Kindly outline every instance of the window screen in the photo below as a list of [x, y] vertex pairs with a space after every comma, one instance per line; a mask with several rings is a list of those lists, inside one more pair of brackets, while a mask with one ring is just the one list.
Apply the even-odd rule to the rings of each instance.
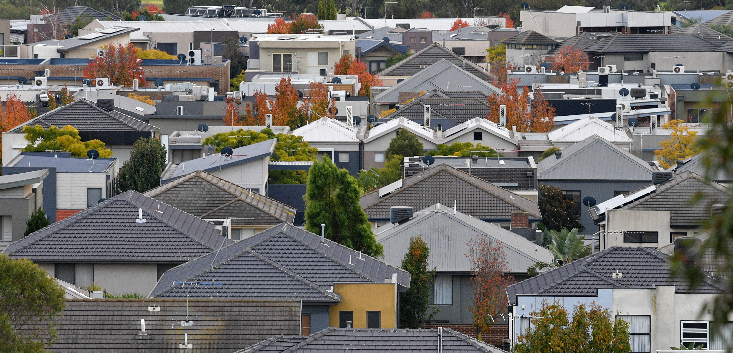
[[696, 347], [701, 346], [705, 350], [708, 346], [708, 322], [700, 321], [681, 321], [681, 345], [688, 347]]
[[381, 312], [379, 311], [367, 311], [367, 328], [381, 328]]
[[328, 52], [318, 52], [318, 65], [328, 65]]
[[630, 343], [632, 353], [642, 352], [645, 353], [651, 351], [651, 316], [646, 316], [620, 315], [616, 317], [629, 323]]
[[384, 162], [384, 153], [375, 153], [374, 158], [374, 162], [375, 162], [379, 163]]
[[345, 163], [349, 162], [349, 153], [339, 153], [339, 162]]
[[433, 297], [434, 299], [433, 304], [440, 305], [452, 305], [452, 275], [437, 275], [435, 279], [434, 286], [434, 290]]

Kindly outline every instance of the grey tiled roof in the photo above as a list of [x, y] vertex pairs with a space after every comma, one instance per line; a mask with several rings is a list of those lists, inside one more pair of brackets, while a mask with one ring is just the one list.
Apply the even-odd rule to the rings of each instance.
[[571, 47], [577, 50], [582, 50], [595, 44], [601, 39], [609, 35], [610, 34], [584, 32], [580, 34], [569, 38], [561, 42], [560, 45], [549, 51], [547, 54], [551, 56], [556, 54], [562, 49], [566, 47]]
[[488, 81], [493, 81], [494, 76], [484, 69], [477, 65], [460, 57], [450, 50], [436, 43], [434, 43], [394, 65], [379, 73], [379, 76], [412, 76], [418, 73], [424, 69], [442, 60], [446, 60], [458, 67], [466, 67], [464, 69], [481, 80]]
[[55, 168], [57, 173], [106, 173], [116, 162], [117, 158], [101, 158], [93, 159], [71, 157], [71, 153], [65, 152], [21, 152], [5, 165], [11, 167], [32, 167]]
[[93, 19], [97, 19], [101, 21], [106, 21], [108, 18], [112, 21], [118, 21], [122, 19], [120, 17], [105, 11], [99, 11], [89, 7], [83, 6], [71, 6], [62, 10], [57, 13], [57, 17], [59, 21], [64, 24], [68, 24], [74, 21], [81, 16], [85, 15]]
[[659, 52], [714, 52], [719, 51], [718, 46], [694, 35], [684, 34], [617, 34], [617, 35], [603, 39], [596, 44], [585, 49], [586, 52], [593, 53], [636, 53]]
[[232, 225], [275, 225], [283, 222], [292, 223], [295, 217], [296, 210], [294, 208], [222, 179], [203, 171], [196, 171], [188, 175], [149, 191], [144, 195], [159, 200], [201, 218], [208, 219], [222, 219], [231, 218]]
[[84, 99], [79, 99], [67, 105], [48, 112], [14, 128], [8, 132], [21, 133], [24, 126], [32, 126], [39, 125], [45, 128], [52, 126], [61, 128], [67, 125], [71, 125], [79, 131], [108, 131], [112, 132], [133, 131], [157, 131], [157, 128], [127, 115], [114, 111], [107, 111], [98, 107], [95, 103]]
[[[517, 295], [548, 296], [596, 296], [598, 289], [630, 289], [651, 288], [662, 285], [667, 286], [675, 286], [676, 293], [723, 293], [723, 289], [715, 285], [711, 280], [706, 278], [701, 286], [693, 291], [684, 279], [672, 277], [670, 271], [669, 256], [662, 253], [657, 250], [640, 247], [612, 247], [603, 251], [573, 262], [551, 271], [512, 285], [507, 288], [510, 304], [517, 304]], [[622, 272], [622, 278], [613, 278], [613, 272]]]
[[402, 188], [380, 198], [378, 190], [364, 196], [360, 200], [360, 204], [366, 213], [369, 219], [389, 219], [391, 206], [410, 206], [417, 210], [423, 209], [438, 203], [450, 206], [456, 203], [458, 211], [486, 221], [498, 221], [509, 220], [512, 212], [529, 212], [530, 218], [539, 219], [540, 213], [537, 204], [516, 194], [474, 177], [445, 164], [442, 164], [403, 180]]
[[395, 55], [400, 54], [406, 54], [409, 48], [404, 45], [387, 42], [381, 39], [365, 39], [359, 38], [356, 42], [356, 48], [361, 50], [361, 54], [365, 55], [375, 50], [383, 47], [388, 49], [392, 51]]
[[[215, 289], [230, 297], [273, 296], [278, 293], [292, 292], [297, 286], [299, 298], [311, 301], [337, 301], [341, 298], [325, 292], [336, 283], [383, 283], [397, 273], [397, 287], [403, 289], [409, 288], [410, 274], [404, 271], [388, 265], [383, 262], [328, 240], [322, 242], [320, 236], [284, 223], [210, 254], [174, 268], [165, 273], [150, 296], [211, 296], [212, 289], [206, 286], [182, 288], [173, 282], [180, 282], [212, 280], [223, 281], [226, 285]], [[261, 273], [269, 273], [284, 278], [291, 277], [287, 281], [281, 280], [275, 281]], [[229, 273], [236, 273], [244, 278], [231, 277]], [[257, 288], [261, 292], [251, 292], [252, 288]], [[228, 282], [232, 289], [224, 289]]]
[[696, 36], [701, 38], [711, 43], [719, 45], [731, 42], [733, 38], [712, 29], [706, 25], [701, 23], [698, 23], [682, 28], [676, 26], [672, 26], [672, 34], [687, 34]]
[[507, 39], [502, 42], [505, 44], [531, 45], [557, 45], [558, 42], [532, 30], [521, 33], [513, 37]]
[[455, 119], [456, 123], [460, 124], [476, 117], [486, 118], [492, 113], [486, 97], [482, 99], [470, 98], [426, 98], [420, 97], [407, 104], [402, 106], [395, 112], [385, 117], [387, 119], [402, 117], [413, 120], [418, 120], [422, 121], [424, 118], [424, 105], [430, 105], [431, 109], [431, 117], [434, 119]]
[[642, 181], [647, 180], [651, 183], [654, 170], [648, 163], [596, 135], [561, 150], [561, 159], [553, 156], [544, 159], [537, 164], [539, 180], [625, 180]]
[[[701, 176], [706, 176], [707, 170], [703, 162], [703, 154], [698, 154], [694, 156], [681, 161], [681, 165], [679, 164], [674, 165], [672, 168], [677, 174], [687, 171], [689, 171]], [[728, 183], [733, 182], [733, 175], [730, 175], [723, 170], [719, 170], [718, 172], [711, 176], [711, 179], [717, 182], [722, 183]]]
[[276, 138], [265, 141], [233, 149], [233, 155], [228, 157], [218, 154], [191, 160], [180, 164], [167, 167], [160, 178], [165, 182], [188, 174], [195, 171], [210, 171], [233, 166], [264, 158], [272, 155], [277, 142]]
[[[239, 353], [274, 352], [404, 352], [408, 353], [429, 352], [437, 352], [439, 344], [439, 329], [354, 329], [328, 328], [307, 337], [297, 336], [279, 336], [237, 352]], [[489, 352], [498, 353], [505, 351], [457, 332], [448, 328], [442, 328], [442, 352], [447, 353]]]
[[[230, 243], [212, 224], [173, 207], [133, 191], [128, 191], [48, 226], [10, 245], [2, 252], [12, 258], [27, 258], [35, 262], [44, 263], [72, 262], [77, 263], [181, 263], [203, 255]], [[145, 223], [137, 223], [140, 208], [142, 211]]]

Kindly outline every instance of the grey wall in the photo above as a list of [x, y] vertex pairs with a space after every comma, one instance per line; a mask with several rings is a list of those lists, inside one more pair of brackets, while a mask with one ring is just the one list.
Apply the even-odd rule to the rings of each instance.
[[[349, 174], [355, 177], [358, 177], [358, 172], [360, 171], [360, 167], [361, 157], [358, 151], [334, 151], [334, 155], [335, 159], [334, 163], [337, 167], [345, 169], [349, 172]], [[339, 153], [349, 153], [349, 162], [339, 162]]]
[[[31, 213], [34, 211], [35, 203], [35, 197], [31, 197], [30, 199], [20, 198], [2, 198], [0, 202], [0, 216], [10, 216], [12, 224], [12, 241], [16, 241], [21, 239], [26, 229], [26, 222]], [[0, 233], [0, 249], [2, 249], [9, 244], [7, 242], [3, 243], [2, 240], [2, 236]]]
[[296, 214], [293, 225], [300, 226], [304, 225], [304, 221], [305, 203], [304, 198], [306, 190], [306, 184], [268, 184], [267, 196], [275, 200], [286, 204], [296, 209]]
[[309, 305], [303, 304], [302, 311], [303, 314], [310, 314], [311, 318], [311, 334], [314, 334], [330, 326], [330, 313], [329, 315], [330, 305]]
[[[473, 315], [468, 308], [473, 304], [472, 293], [471, 275], [467, 274], [456, 274], [452, 276], [453, 288], [453, 292], [452, 305], [436, 305], [435, 307], [439, 309], [438, 313], [430, 321], [443, 322], [447, 322], [451, 324], [471, 324], [473, 321]], [[432, 302], [432, 292], [431, 294], [431, 304]]]
[[[44, 179], [42, 191], [43, 199], [43, 209], [49, 222], [54, 223], [56, 220], [56, 195], [57, 191], [56, 182], [56, 168], [30, 167], [3, 167], [2, 170], [3, 175], [10, 175], [44, 169], [48, 169], [48, 176]], [[23, 224], [23, 231], [21, 234], [25, 231], [25, 224]]]

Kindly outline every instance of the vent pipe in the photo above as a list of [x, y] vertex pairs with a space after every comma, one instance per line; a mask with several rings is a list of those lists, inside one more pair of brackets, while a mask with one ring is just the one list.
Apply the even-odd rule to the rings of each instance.
[[322, 231], [321, 234], [321, 242], [325, 242], [325, 224], [321, 224]]

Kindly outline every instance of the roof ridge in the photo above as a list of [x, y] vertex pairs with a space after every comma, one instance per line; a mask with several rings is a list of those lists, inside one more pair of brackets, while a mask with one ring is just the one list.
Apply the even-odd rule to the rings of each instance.
[[[268, 204], [273, 205], [282, 209], [286, 212], [294, 216], [296, 211], [293, 207], [255, 192], [252, 192], [252, 189], [244, 188], [205, 171], [197, 171], [197, 175], [204, 180], [210, 183], [214, 186], [224, 191], [229, 193], [235, 197], [235, 201], [237, 199], [241, 200], [249, 205], [258, 209], [266, 213], [271, 214], [271, 212], [261, 207], [254, 202], [253, 199], [258, 199]], [[228, 188], [223, 188], [219, 183], [225, 184]], [[223, 205], [211, 211], [212, 212], [223, 207]], [[262, 196], [265, 199], [261, 199], [256, 195]], [[213, 183], [210, 179], [213, 179], [217, 181]], [[234, 194], [231, 192], [236, 192], [240, 194]], [[249, 189], [249, 193], [244, 191]]]
[[468, 336], [451, 328], [447, 327], [442, 327], [442, 330], [451, 334], [455, 337], [474, 347], [479, 349], [486, 350], [487, 347], [483, 347], [482, 345], [486, 345], [490, 348], [499, 348], [489, 343], [479, 341]]
[[579, 147], [568, 155], [564, 157], [558, 162], [554, 164], [546, 170], [541, 173], [546, 174], [551, 172], [568, 162], [574, 156], [583, 151], [590, 148], [599, 142], [610, 151], [615, 153], [628, 161], [633, 163], [649, 172], [650, 174], [654, 172], [648, 164], [642, 163], [631, 157], [636, 157], [621, 149], [614, 144], [609, 142], [602, 137], [596, 134], [593, 134], [584, 140], [570, 146], [567, 148], [571, 148], [578, 144], [586, 144]]
[[305, 340], [296, 345], [293, 346], [281, 352], [283, 353], [295, 352], [301, 348], [317, 340], [319, 340], [326, 335], [337, 330], [333, 327], [329, 327], [320, 331], [315, 334], [311, 335]]
[[251, 248], [247, 248], [249, 253], [253, 254], [254, 256], [267, 263], [279, 270], [300, 281], [328, 297], [334, 299], [341, 300], [341, 296], [334, 292], [330, 292], [323, 289], [313, 282], [307, 279], [285, 267], [278, 264], [264, 255], [260, 254]]
[[689, 170], [687, 170], [675, 175], [671, 180], [657, 186], [655, 190], [651, 193], [643, 196], [627, 204], [621, 205], [621, 208], [630, 208], [638, 206], [643, 203], [664, 193], [686, 181], [694, 179], [706, 186], [710, 187], [722, 192], [726, 193], [726, 188], [713, 180], [707, 180], [703, 177]]

